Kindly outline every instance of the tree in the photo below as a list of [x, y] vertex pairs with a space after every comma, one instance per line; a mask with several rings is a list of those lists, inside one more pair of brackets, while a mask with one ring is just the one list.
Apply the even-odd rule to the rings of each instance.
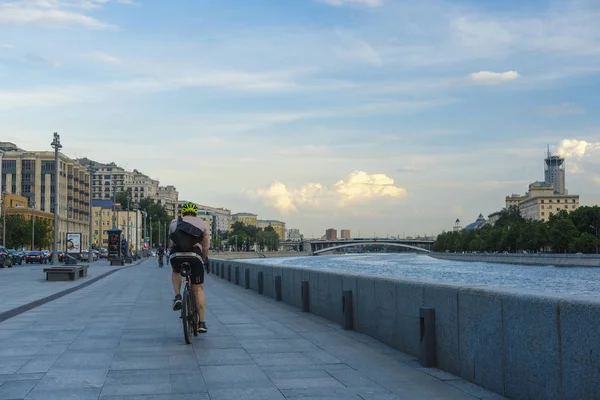
[[[172, 217], [167, 212], [164, 206], [149, 198], [143, 198], [138, 201], [139, 209], [145, 211], [147, 214], [147, 227], [148, 235], [152, 227], [153, 238], [154, 244], [158, 244], [159, 236], [159, 227], [160, 229], [160, 239], [164, 244], [166, 241], [169, 225], [172, 221]], [[115, 202], [121, 205], [121, 210], [126, 210], [128, 205], [128, 201], [127, 197], [130, 192], [129, 190], [127, 191], [117, 193], [115, 197], [116, 201]], [[134, 209], [135, 202], [133, 199], [129, 202], [130, 210]]]
[[262, 250], [274, 251], [278, 249], [279, 241], [279, 237], [278, 235], [272, 226], [268, 226], [263, 229], [258, 231], [258, 241], [259, 249]]
[[494, 226], [496, 227], [500, 227], [514, 224], [515, 223], [523, 222], [525, 221], [521, 214], [520, 209], [516, 206], [512, 206], [507, 209], [506, 208], [501, 211], [499, 217]]
[[595, 252], [600, 245], [600, 206], [588, 207], [584, 206], [570, 213], [565, 209], [551, 216], [547, 222], [541, 221], [526, 220], [522, 218], [517, 208], [512, 207], [507, 210], [503, 210], [499, 219], [494, 226], [487, 225], [475, 230], [442, 233], [437, 237], [433, 247], [435, 251], [512, 251], [519, 251], [524, 250], [531, 251], [550, 250], [554, 252]]
[[585, 232], [571, 242], [571, 249], [573, 252], [592, 253], [596, 253], [597, 249], [600, 244], [600, 242], [595, 236]]
[[[53, 225], [51, 221], [47, 220], [42, 220], [36, 219], [34, 227], [35, 234], [34, 243], [36, 249], [44, 249], [48, 248], [51, 244], [53, 239]], [[32, 223], [31, 218], [27, 222], [27, 229], [31, 237]], [[28, 243], [31, 244], [31, 238]]]
[[[24, 247], [25, 245], [30, 243], [30, 239], [28, 239], [27, 223], [24, 218], [20, 215], [6, 215], [6, 228], [5, 226], [6, 233], [6, 247], [15, 249]], [[29, 233], [31, 232], [29, 229]]]
[[[8, 215], [6, 218], [6, 244], [7, 248], [12, 248], [16, 249], [31, 246], [32, 234], [32, 222], [31, 218], [25, 218], [21, 215]], [[35, 248], [42, 249], [50, 246], [53, 229], [51, 221], [37, 219], [35, 222]]]

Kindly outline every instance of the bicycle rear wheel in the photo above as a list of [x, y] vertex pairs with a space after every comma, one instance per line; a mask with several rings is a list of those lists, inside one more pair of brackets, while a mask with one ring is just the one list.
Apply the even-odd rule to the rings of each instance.
[[181, 319], [183, 324], [184, 336], [186, 344], [191, 344], [192, 324], [192, 319], [190, 318], [191, 312], [190, 308], [192, 305], [190, 298], [190, 294], [186, 288], [182, 299]]
[[197, 312], [195, 293], [192, 292], [190, 298], [191, 305], [190, 309], [191, 311], [192, 331], [194, 335], [194, 336], [198, 336], [199, 322], [199, 316]]

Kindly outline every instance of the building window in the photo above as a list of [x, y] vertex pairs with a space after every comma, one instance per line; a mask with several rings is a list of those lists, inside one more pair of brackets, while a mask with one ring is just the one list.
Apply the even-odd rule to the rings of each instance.
[[546, 201], [542, 199], [541, 202], [542, 203], [544, 203]]
[[572, 203], [575, 203], [577, 201], [574, 199], [572, 199]]
[[575, 209], [576, 207], [576, 205], [572, 205], [572, 209]]
[[541, 215], [544, 216], [546, 214], [543, 212], [541, 212]]
[[552, 203], [552, 199], [551, 200], [550, 198], [549, 203]]
[[543, 205], [542, 204], [541, 209], [544, 209], [546, 207]]
[[557, 203], [560, 203], [560, 199], [557, 199]]

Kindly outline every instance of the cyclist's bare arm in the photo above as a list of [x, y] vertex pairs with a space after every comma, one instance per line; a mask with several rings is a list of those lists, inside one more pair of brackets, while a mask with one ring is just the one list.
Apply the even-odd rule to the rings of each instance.
[[201, 244], [202, 246], [202, 258], [205, 263], [208, 257], [210, 242], [210, 235], [206, 234], [203, 237]]

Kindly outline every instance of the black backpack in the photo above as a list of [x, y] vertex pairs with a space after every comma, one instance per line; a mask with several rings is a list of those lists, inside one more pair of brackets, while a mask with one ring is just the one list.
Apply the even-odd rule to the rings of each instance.
[[186, 252], [190, 252], [194, 251], [194, 245], [201, 242], [203, 237], [204, 233], [201, 229], [183, 220], [181, 216], [178, 219], [177, 227], [169, 236], [170, 239], [178, 249], [179, 251]]

